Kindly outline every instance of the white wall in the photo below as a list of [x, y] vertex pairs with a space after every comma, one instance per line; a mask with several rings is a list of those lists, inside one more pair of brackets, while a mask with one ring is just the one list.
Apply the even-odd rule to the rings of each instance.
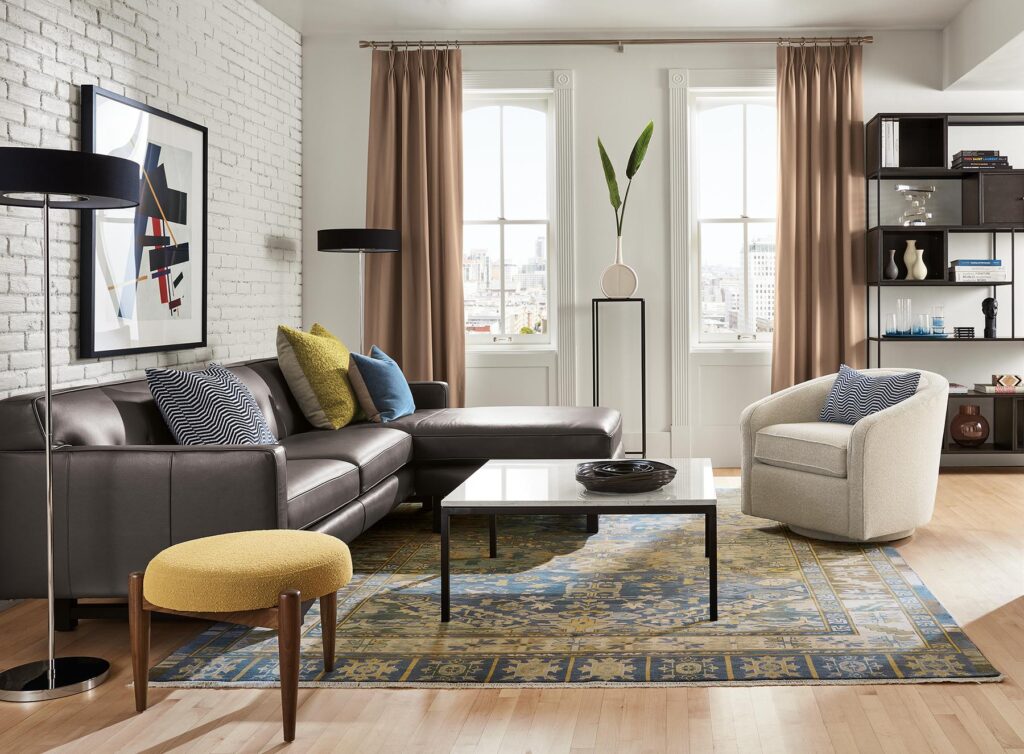
[[[11, 0], [0, 4], [0, 143], [5, 145], [78, 149], [80, 84], [95, 84], [209, 127], [208, 295], [209, 347], [163, 354], [77, 360], [78, 248], [77, 213], [54, 211], [52, 240], [56, 383], [63, 385], [135, 376], [147, 366], [176, 364], [185, 366], [216, 359], [227, 361], [273, 354], [275, 328], [278, 323], [298, 324], [301, 312], [301, 93], [302, 55], [300, 35], [252, 0]], [[0, 395], [41, 388], [43, 382], [41, 222], [39, 210], [0, 207]]]
[[[620, 54], [611, 48], [571, 47], [488, 47], [462, 48], [466, 70], [573, 69], [575, 74], [576, 162], [576, 342], [577, 403], [587, 405], [591, 399], [590, 298], [600, 295], [598, 277], [614, 253], [614, 224], [596, 152], [595, 139], [599, 134], [616, 160], [623, 162], [642, 125], [652, 118], [657, 126], [651, 149], [633, 189], [624, 233], [626, 261], [637, 269], [648, 308], [648, 403], [649, 455], [668, 454], [673, 400], [671, 365], [668, 136], [669, 68], [774, 69], [774, 46], [720, 45], [716, 46], [632, 47]], [[357, 47], [355, 36], [312, 35], [304, 38], [304, 269], [306, 273], [303, 318], [307, 325], [318, 319], [352, 342], [356, 342], [356, 260], [314, 252], [317, 228], [364, 223], [370, 53]], [[864, 77], [865, 117], [879, 111], [1024, 110], [1024, 93], [942, 92], [941, 41], [939, 32], [876, 32], [876, 43], [865, 50]], [[735, 421], [746, 402], [768, 392], [768, 363], [763, 354], [737, 357], [702, 353], [687, 360], [685, 386], [716, 385], [719, 390], [686, 391], [704, 423], [692, 438], [677, 438], [677, 451], [710, 453], [719, 465], [738, 463], [738, 433]], [[638, 384], [632, 354], [636, 322], [624, 316], [617, 327], [610, 316], [602, 321], [602, 404], [624, 407], [626, 432], [640, 431], [635, 399]], [[960, 348], [984, 349], [989, 346], [916, 346], [909, 344], [888, 347], [905, 349], [908, 363], [950, 372], [963, 363]], [[491, 398], [502, 389], [501, 369], [469, 374], [467, 394]], [[999, 364], [1024, 371], [1023, 348]], [[970, 381], [983, 380], [986, 371], [972, 368]], [[506, 385], [514, 390], [517, 372], [509, 370]], [[454, 38], [452, 33], [431, 33], [432, 38]], [[475, 379], [488, 379], [486, 387], [474, 386]], [[1024, 152], [1015, 161], [1024, 168]]]

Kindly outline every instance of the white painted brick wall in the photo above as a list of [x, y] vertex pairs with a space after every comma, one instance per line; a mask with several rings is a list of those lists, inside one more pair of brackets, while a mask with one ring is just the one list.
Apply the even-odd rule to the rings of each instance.
[[[212, 360], [233, 361], [273, 354], [276, 325], [283, 323], [298, 326], [301, 320], [301, 35], [251, 0], [0, 0], [0, 145], [79, 149], [79, 85], [94, 84], [204, 125], [209, 128], [208, 299], [208, 348], [103, 359], [77, 359], [79, 270], [77, 212], [53, 211], [51, 233], [55, 384], [62, 385], [101, 382], [137, 376], [149, 365], [191, 366]], [[0, 207], [0, 397], [43, 387], [41, 220], [39, 210]]]

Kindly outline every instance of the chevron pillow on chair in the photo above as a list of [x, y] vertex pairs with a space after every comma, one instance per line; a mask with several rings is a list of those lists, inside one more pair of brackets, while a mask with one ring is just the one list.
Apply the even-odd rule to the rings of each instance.
[[883, 376], [865, 375], [843, 364], [820, 413], [820, 422], [856, 424], [860, 419], [902, 402], [916, 393], [921, 375], [917, 372], [906, 372]]
[[208, 445], [231, 444], [250, 445], [273, 444], [277, 441], [253, 395], [237, 376], [218, 364], [211, 364], [207, 369], [200, 371], [182, 371], [150, 368], [146, 370], [147, 380], [152, 394], [175, 440], [182, 445]]

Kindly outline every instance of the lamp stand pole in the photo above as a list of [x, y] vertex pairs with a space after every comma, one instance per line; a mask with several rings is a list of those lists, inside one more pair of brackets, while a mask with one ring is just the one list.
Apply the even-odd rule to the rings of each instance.
[[43, 316], [45, 379], [44, 441], [47, 541], [47, 564], [48, 654], [46, 660], [31, 662], [0, 672], [0, 701], [21, 702], [43, 701], [77, 694], [95, 688], [108, 677], [110, 666], [106, 660], [90, 657], [55, 657], [55, 607], [53, 525], [53, 466], [52, 389], [50, 259], [49, 230], [50, 194], [43, 194], [43, 262], [45, 307]]

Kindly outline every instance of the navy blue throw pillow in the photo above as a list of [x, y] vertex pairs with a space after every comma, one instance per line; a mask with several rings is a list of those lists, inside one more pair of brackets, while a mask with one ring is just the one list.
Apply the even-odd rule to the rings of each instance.
[[152, 394], [176, 442], [181, 445], [252, 445], [275, 444], [277, 441], [251, 392], [237, 376], [218, 364], [212, 364], [202, 372], [150, 368], [146, 370], [147, 380]]
[[836, 423], [853, 424], [865, 417], [897, 404], [914, 395], [917, 390], [921, 375], [916, 371], [884, 376], [875, 376], [865, 375], [845, 365], [842, 365], [820, 414], [820, 421]]

